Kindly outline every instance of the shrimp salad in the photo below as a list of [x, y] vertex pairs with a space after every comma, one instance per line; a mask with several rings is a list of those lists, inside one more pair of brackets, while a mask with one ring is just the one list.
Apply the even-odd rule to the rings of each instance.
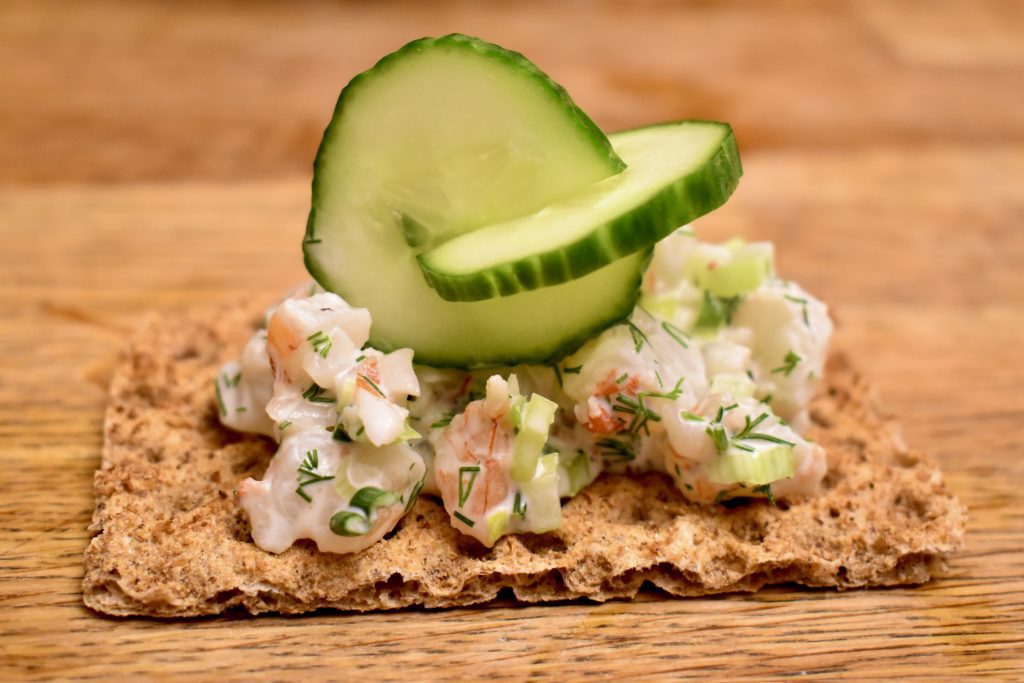
[[311, 539], [323, 552], [352, 553], [365, 549], [389, 533], [422, 493], [440, 498], [455, 529], [491, 547], [503, 534], [552, 531], [561, 525], [561, 502], [578, 493], [603, 472], [661, 471], [673, 479], [682, 496], [695, 504], [715, 504], [733, 498], [779, 498], [815, 495], [827, 469], [824, 449], [806, 437], [809, 403], [820, 383], [832, 326], [825, 305], [797, 285], [776, 277], [770, 243], [703, 244], [685, 227], [657, 245], [638, 305], [628, 319], [599, 333], [572, 354], [549, 365], [523, 365], [477, 372], [416, 365], [411, 348], [387, 353], [369, 346], [371, 313], [313, 285], [295, 293], [267, 313], [266, 325], [249, 340], [238, 361], [225, 365], [214, 384], [222, 423], [232, 429], [266, 435], [280, 444], [261, 481], [249, 478], [237, 487], [257, 546], [278, 554], [300, 539]]

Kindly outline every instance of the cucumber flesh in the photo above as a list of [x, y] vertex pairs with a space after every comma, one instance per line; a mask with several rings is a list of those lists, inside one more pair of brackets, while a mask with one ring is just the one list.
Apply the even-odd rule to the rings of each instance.
[[319, 283], [354, 305], [368, 308], [373, 316], [371, 343], [382, 351], [411, 346], [419, 363], [442, 366], [471, 367], [543, 360], [570, 351], [587, 336], [625, 317], [634, 305], [646, 252], [559, 288], [548, 288], [542, 296], [524, 295], [496, 302], [450, 303], [428, 286], [416, 261], [417, 254], [472, 229], [509, 220], [563, 200], [621, 171], [624, 166], [598, 128], [572, 103], [565, 91], [520, 55], [472, 38], [457, 35], [412, 42], [351, 81], [341, 94], [315, 161], [311, 211], [303, 246], [307, 269]]
[[624, 172], [606, 179], [563, 202], [548, 206], [535, 213], [466, 233], [420, 255], [419, 262], [427, 280], [444, 298], [455, 301], [475, 301], [563, 283], [584, 275], [657, 242], [678, 227], [724, 204], [737, 185], [742, 172], [733, 132], [727, 124], [702, 121], [680, 121], [610, 135], [613, 148], [628, 165]]

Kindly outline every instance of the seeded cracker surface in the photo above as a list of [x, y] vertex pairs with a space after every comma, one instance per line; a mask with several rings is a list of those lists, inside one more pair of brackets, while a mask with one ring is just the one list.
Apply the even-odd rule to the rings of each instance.
[[825, 392], [812, 403], [813, 437], [827, 449], [830, 464], [823, 495], [774, 507], [762, 501], [730, 509], [687, 504], [664, 475], [604, 475], [563, 507], [563, 528], [550, 534], [504, 537], [490, 550], [456, 533], [439, 503], [423, 497], [387, 538], [357, 555], [320, 554], [312, 543], [302, 542], [276, 556], [253, 545], [247, 521], [232, 491], [246, 476], [260, 478], [276, 447], [268, 438], [239, 435], [220, 426], [211, 382], [222, 362], [236, 357], [260, 317], [253, 307], [212, 309], [150, 319], [134, 337], [113, 378], [107, 412], [102, 465], [95, 478], [96, 509], [91, 529], [95, 534], [85, 553], [84, 601], [92, 609], [115, 615], [195, 616], [242, 608], [252, 612], [298, 613], [323, 608], [351, 610], [386, 609], [414, 605], [442, 607], [485, 602], [507, 587], [518, 600], [529, 602], [587, 597], [596, 600], [633, 597], [646, 582], [677, 596], [752, 590], [781, 581], [836, 588], [922, 583], [946, 570], [944, 557], [961, 547], [966, 511], [943, 483], [936, 465], [920, 453], [902, 447], [895, 424], [880, 414], [867, 387], [840, 352], [829, 359]]

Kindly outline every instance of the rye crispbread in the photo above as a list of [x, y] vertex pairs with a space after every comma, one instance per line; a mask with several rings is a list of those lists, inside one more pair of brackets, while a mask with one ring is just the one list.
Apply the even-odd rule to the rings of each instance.
[[324, 555], [304, 541], [278, 556], [262, 551], [251, 542], [248, 524], [232, 493], [239, 480], [261, 476], [275, 448], [270, 439], [236, 434], [220, 426], [211, 381], [221, 363], [237, 355], [258, 317], [251, 310], [234, 307], [151, 319], [135, 336], [113, 377], [106, 420], [102, 465], [95, 478], [94, 536], [85, 553], [84, 600], [94, 610], [117, 615], [187, 616], [219, 613], [232, 608], [292, 613], [328, 608], [355, 610], [466, 605], [491, 600], [506, 587], [520, 601], [630, 598], [647, 582], [678, 596], [753, 590], [767, 584], [787, 582], [837, 588], [921, 583], [945, 571], [944, 557], [961, 546], [966, 513], [929, 459], [902, 446], [894, 424], [880, 415], [866, 386], [842, 354], [833, 354], [828, 364], [826, 391], [812, 405], [813, 435], [828, 451], [829, 469], [823, 496], [773, 507], [764, 501], [728, 509], [687, 504], [664, 475], [605, 475], [565, 505], [563, 528], [550, 534], [504, 537], [490, 551], [452, 529], [439, 502], [422, 498], [388, 538], [357, 555]]

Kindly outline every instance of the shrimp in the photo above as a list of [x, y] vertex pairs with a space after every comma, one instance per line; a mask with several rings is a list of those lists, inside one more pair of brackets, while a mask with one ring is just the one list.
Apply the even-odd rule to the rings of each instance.
[[474, 537], [488, 545], [493, 544], [487, 522], [488, 516], [506, 503], [515, 487], [510, 474], [515, 433], [510, 414], [512, 405], [508, 382], [497, 374], [487, 380], [485, 399], [470, 402], [462, 413], [454, 417], [449, 425], [434, 436], [435, 456], [435, 480], [446, 509], [452, 517], [452, 524], [463, 533]]
[[267, 413], [280, 424], [294, 425], [298, 428], [317, 427], [335, 429], [339, 423], [347, 440], [365, 440], [379, 447], [394, 442], [406, 433], [408, 410], [403, 406], [408, 398], [419, 394], [419, 385], [412, 367], [412, 349], [402, 349], [386, 354], [374, 349], [362, 349], [368, 338], [370, 319], [368, 311], [351, 307], [335, 294], [321, 293], [306, 298], [285, 300], [270, 316], [267, 335], [267, 350], [274, 375], [274, 396], [267, 405]]
[[[359, 552], [377, 541], [393, 528], [419, 492], [425, 470], [424, 462], [412, 449], [401, 443], [378, 449], [362, 444], [342, 444], [323, 431], [307, 431], [286, 438], [261, 480], [247, 479], [238, 485], [239, 503], [249, 517], [254, 541], [262, 549], [276, 553], [283, 552], [300, 538], [311, 538], [321, 551], [337, 553]], [[378, 493], [376, 505], [358, 507], [355, 493], [368, 488]]]

